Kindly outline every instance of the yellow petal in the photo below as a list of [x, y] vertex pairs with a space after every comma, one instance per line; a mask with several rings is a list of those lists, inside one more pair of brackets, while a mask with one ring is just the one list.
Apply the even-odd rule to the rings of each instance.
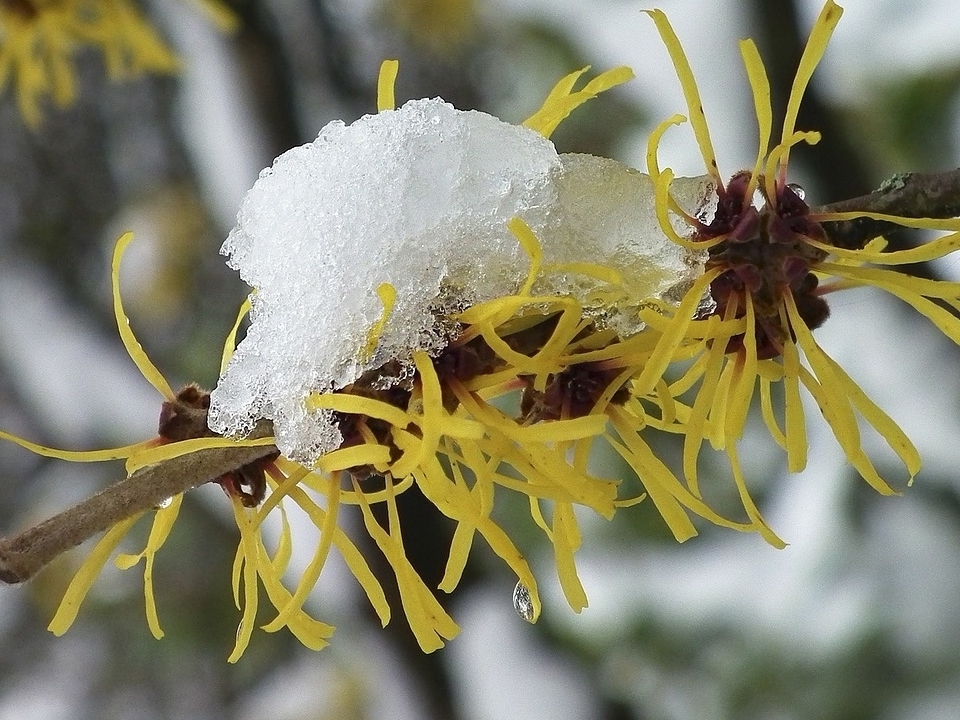
[[907, 276], [898, 272], [876, 268], [857, 268], [823, 263], [826, 271], [841, 277], [846, 277], [860, 284], [869, 284], [883, 289], [909, 304], [926, 317], [945, 335], [955, 343], [960, 344], [960, 319], [942, 307], [928, 300], [923, 296], [942, 298], [956, 305], [956, 298], [960, 296], [957, 289], [960, 284]]
[[[238, 626], [235, 646], [227, 661], [232, 664], [238, 661], [249, 644], [254, 627], [258, 605], [258, 574], [257, 569], [258, 541], [258, 532], [254, 527], [252, 514], [242, 506], [238, 498], [231, 496], [231, 502], [237, 526], [240, 531], [241, 538], [238, 551], [242, 554], [242, 586], [243, 612]], [[239, 582], [236, 587], [239, 592]]]
[[372, 358], [376, 349], [385, 326], [391, 315], [396, 301], [396, 289], [389, 283], [381, 283], [378, 287], [376, 292], [383, 306], [383, 311], [380, 317], [369, 330], [365, 344], [359, 353], [360, 360], [365, 363]]
[[[736, 383], [729, 398], [724, 427], [724, 433], [728, 442], [738, 440], [742, 437], [758, 376], [758, 365], [756, 339], [756, 332], [747, 332], [744, 337], [743, 362], [737, 365], [740, 370]], [[755, 327], [755, 316], [752, 297], [748, 292], [745, 296], [746, 302], [746, 323], [748, 328]]]
[[[390, 621], [391, 612], [382, 587], [361, 553], [350, 539], [341, 529], [337, 528], [333, 541], [351, 572], [360, 584], [384, 627]], [[326, 514], [301, 488], [293, 487], [288, 495], [306, 512], [317, 527], [322, 528]], [[366, 502], [362, 493], [358, 493], [361, 506]]]
[[[434, 458], [429, 461], [426, 466], [417, 472], [417, 482], [425, 496], [442, 512], [470, 530], [476, 529], [488, 543], [495, 554], [505, 561], [523, 583], [534, 591], [536, 590], [536, 581], [526, 561], [504, 530], [485, 513], [480, 509], [478, 501], [468, 489], [448, 481], [439, 462]], [[453, 574], [440, 587], [446, 591], [452, 590]], [[472, 532], [460, 539], [465, 545]], [[469, 545], [464, 549], [469, 550]]]
[[278, 608], [279, 612], [275, 619], [262, 628], [268, 632], [274, 632], [287, 624], [300, 609], [318, 580], [332, 544], [336, 529], [339, 504], [340, 473], [334, 473], [328, 480], [328, 504], [318, 543], [313, 557], [304, 570], [295, 592], [284, 607]]
[[650, 359], [635, 382], [635, 390], [638, 395], [645, 395], [651, 392], [658, 382], [669, 364], [673, 361], [676, 350], [684, 340], [697, 308], [708, 286], [723, 271], [718, 268], [708, 271], [696, 280], [686, 294], [664, 330]]
[[783, 430], [781, 429], [774, 410], [771, 389], [771, 382], [765, 378], [760, 378], [760, 399], [761, 411], [764, 422], [774, 441], [782, 448], [786, 451], [787, 445], [786, 436]]
[[800, 472], [805, 468], [807, 460], [807, 442], [805, 416], [799, 389], [800, 381], [800, 361], [796, 344], [789, 339], [784, 343], [784, 359], [783, 370], [785, 420], [785, 433], [788, 467], [789, 472]]
[[[910, 218], [902, 216], [874, 212], [858, 211], [848, 211], [846, 212], [816, 213], [811, 216], [819, 222], [842, 221], [855, 220], [859, 218], [867, 218], [894, 223], [905, 227], [952, 231], [960, 230], [960, 218], [939, 219], [935, 218]], [[834, 248], [830, 247], [831, 253]]]
[[574, 553], [580, 544], [580, 535], [572, 505], [568, 503], [560, 503], [554, 506], [553, 525], [553, 544], [558, 575], [565, 598], [573, 611], [579, 613], [588, 606], [587, 596], [578, 575], [574, 558]]
[[445, 611], [414, 570], [403, 549], [398, 513], [393, 495], [389, 491], [387, 501], [389, 533], [382, 528], [373, 516], [368, 505], [364, 501], [359, 485], [353, 480], [354, 491], [361, 500], [360, 504], [365, 528], [387, 559], [395, 573], [404, 611], [418, 644], [424, 652], [430, 653], [444, 645], [443, 639], [452, 639], [460, 629]]
[[791, 294], [786, 294], [785, 304], [797, 341], [816, 377], [801, 366], [800, 371], [801, 380], [813, 396], [851, 464], [872, 487], [882, 494], [888, 495], [896, 493], [880, 476], [875, 467], [862, 448], [860, 431], [850, 400], [851, 390], [855, 383], [847, 376], [836, 372], [836, 366], [816, 343], [811, 333], [800, 317]]
[[579, 106], [601, 93], [634, 77], [632, 70], [626, 67], [619, 67], [605, 72], [590, 81], [582, 90], [573, 93], [572, 89], [578, 79], [590, 66], [579, 71], [569, 74], [556, 84], [539, 110], [522, 123], [523, 125], [538, 132], [546, 138], [550, 137], [560, 123]]
[[399, 61], [395, 60], [384, 60], [381, 65], [378, 77], [377, 92], [377, 103], [378, 111], [382, 112], [395, 109], [396, 105], [395, 100], [395, 83], [399, 69]]
[[540, 272], [542, 265], [543, 255], [540, 243], [532, 229], [520, 217], [514, 217], [507, 223], [507, 227], [517, 240], [530, 259], [531, 263], [526, 280], [517, 294], [521, 296], [529, 295], [532, 288]]
[[[751, 89], [758, 123], [759, 147], [757, 159], [745, 194], [745, 198], [751, 198], [763, 168], [764, 159], [767, 155], [772, 129], [771, 93], [768, 77], [761, 57], [754, 42], [750, 39], [740, 40], [739, 46]], [[768, 197], [775, 197], [774, 178], [767, 178], [767, 186], [766, 190]]]
[[786, 545], [769, 527], [763, 518], [749, 493], [743, 474], [736, 448], [736, 443], [729, 443], [726, 448], [735, 482], [742, 504], [755, 530], [772, 546], [781, 549]]
[[719, 171], [697, 84], [688, 60], [680, 42], [666, 16], [661, 10], [651, 10], [645, 12], [652, 18], [673, 62], [687, 105], [692, 128], [706, 166], [707, 171], [715, 180], [719, 187], [723, 184]]
[[248, 296], [240, 306], [236, 320], [225, 340], [220, 369], [221, 375], [225, 371], [226, 367], [236, 348], [236, 337], [243, 319], [248, 315], [251, 307], [251, 300]]
[[152, 384], [166, 399], [170, 400], [174, 399], [174, 393], [165, 379], [149, 359], [130, 328], [129, 319], [124, 312], [120, 293], [119, 278], [120, 265], [124, 252], [133, 238], [133, 232], [127, 232], [120, 237], [116, 243], [113, 255], [111, 272], [114, 312], [120, 336], [126, 350], [146, 380]]
[[412, 417], [402, 410], [379, 400], [343, 393], [323, 393], [311, 395], [306, 402], [308, 409], [329, 409], [349, 414], [364, 415], [383, 420], [395, 427], [401, 428], [405, 427], [413, 421]]
[[0, 438], [14, 443], [38, 455], [55, 458], [72, 462], [98, 462], [126, 458], [138, 452], [151, 447], [152, 441], [145, 441], [125, 446], [109, 449], [89, 451], [71, 451], [52, 448], [34, 443], [7, 432], [0, 430]]
[[275, 444], [275, 439], [271, 437], [263, 438], [235, 440], [231, 438], [217, 437], [205, 437], [155, 445], [149, 445], [128, 457], [125, 466], [127, 472], [132, 473], [143, 467], [154, 465], [174, 458], [193, 453], [199, 450], [215, 448], [242, 447], [265, 447]]
[[83, 600], [110, 555], [122, 539], [143, 513], [119, 522], [109, 529], [97, 543], [73, 577], [53, 618], [48, 626], [48, 630], [58, 636], [63, 635], [73, 624]]
[[779, 183], [784, 184], [790, 144], [788, 140], [794, 133], [797, 116], [803, 95], [815, 69], [825, 52], [827, 45], [843, 11], [833, 0], [828, 0], [822, 9], [815, 23], [802, 55], [792, 86], [785, 114], [781, 144], [786, 147], [780, 160]]

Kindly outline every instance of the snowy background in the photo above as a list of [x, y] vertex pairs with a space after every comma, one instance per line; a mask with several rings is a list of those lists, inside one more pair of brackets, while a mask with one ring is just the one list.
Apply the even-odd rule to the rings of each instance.
[[[455, 718], [691, 718], [953, 720], [960, 709], [960, 447], [958, 351], [914, 313], [878, 293], [858, 290], [836, 298], [818, 340], [909, 433], [925, 458], [924, 470], [902, 498], [879, 498], [856, 477], [811, 407], [809, 468], [786, 478], [770, 442], [748, 438], [743, 452], [768, 521], [790, 545], [778, 552], [758, 539], [709, 528], [682, 546], [669, 541], [648, 503], [621, 514], [612, 525], [587, 518], [585, 548], [578, 556], [590, 607], [578, 616], [568, 610], [551, 572], [549, 550], [524, 537], [545, 590], [544, 618], [530, 627], [513, 613], [508, 573], [482, 552], [451, 608], [462, 634], [434, 657], [417, 658], [401, 618], [385, 633], [372, 622], [344, 568], [328, 566], [311, 606], [338, 628], [332, 648], [312, 654], [287, 637], [259, 635], [237, 667], [224, 664], [238, 617], [228, 593], [235, 530], [218, 488], [195, 491], [158, 564], [158, 603], [167, 638], [154, 642], [142, 617], [142, 584], [134, 572], [106, 571], [70, 633], [57, 640], [44, 631], [79, 553], [25, 586], [0, 590], [0, 718]], [[560, 149], [595, 152], [641, 168], [646, 133], [662, 118], [686, 110], [665, 50], [639, 4], [622, 0], [479, 0], [459, 45], [397, 20], [412, 2], [266, 0], [237, 6], [244, 28], [236, 37], [219, 36], [190, 5], [157, 0], [150, 10], [186, 61], [181, 78], [107, 85], [98, 57], [80, 57], [84, 85], [78, 107], [52, 115], [38, 135], [23, 130], [9, 93], [0, 105], [0, 427], [56, 446], [87, 448], [136, 441], [154, 433], [160, 400], [127, 360], [110, 321], [107, 257], [120, 229], [138, 233], [123, 271], [128, 311], [147, 350], [171, 381], [215, 382], [221, 341], [246, 290], [217, 255], [246, 190], [279, 152], [312, 139], [326, 121], [373, 112], [376, 69], [383, 57], [401, 58], [398, 98], [438, 96], [518, 122], [531, 112], [557, 77], [588, 62], [597, 70], [629, 64], [639, 76], [609, 101], [586, 107], [556, 139]], [[959, 164], [960, 12], [949, 0], [913, 2], [851, 0], [812, 85], [832, 125], [821, 147], [795, 153], [797, 175], [814, 203], [863, 194], [897, 171], [949, 169]], [[700, 83], [721, 169], [728, 174], [754, 163], [755, 124], [736, 39], [755, 36], [764, 56], [792, 44], [781, 23], [789, 3], [663, 0]], [[10, 532], [49, 515], [116, 477], [117, 468], [56, 464], [3, 445], [0, 449], [0, 530]], [[669, 132], [660, 156], [681, 175], [704, 170], [687, 128]], [[804, 34], [820, 10], [817, 0], [796, 1]], [[958, 280], [960, 263], [948, 259], [935, 270]], [[418, 3], [439, 13], [469, 2]]]

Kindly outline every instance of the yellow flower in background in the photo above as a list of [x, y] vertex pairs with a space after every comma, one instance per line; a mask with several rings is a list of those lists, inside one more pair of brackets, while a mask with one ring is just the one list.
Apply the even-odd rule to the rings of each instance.
[[383, 9], [397, 27], [405, 33], [415, 47], [443, 56], [454, 54], [469, 42], [476, 30], [477, 20], [476, 0], [382, 0]]
[[[1, 0], [0, 5], [0, 93], [10, 88], [16, 95], [21, 115], [28, 126], [36, 129], [41, 123], [45, 104], [49, 101], [62, 108], [74, 103], [77, 92], [77, 79], [73, 64], [74, 53], [85, 47], [91, 47], [102, 53], [108, 77], [114, 81], [149, 73], [172, 73], [179, 69], [179, 60], [152, 26], [129, 0]], [[198, 4], [220, 29], [227, 30], [235, 26], [236, 21], [230, 12], [216, 0], [198, 0]]]
[[[697, 462], [704, 439], [727, 454], [742, 494], [747, 494], [737, 450], [757, 386], [763, 418], [774, 440], [786, 450], [788, 470], [795, 473], [805, 467], [807, 446], [800, 388], [804, 386], [816, 402], [850, 462], [871, 486], [883, 494], [894, 493], [861, 447], [860, 420], [880, 434], [902, 460], [911, 481], [920, 468], [920, 455], [896, 423], [865, 395], [852, 378], [816, 343], [811, 332], [828, 318], [827, 294], [838, 289], [867, 285], [883, 288], [920, 311], [951, 339], [960, 343], [960, 320], [943, 305], [960, 310], [960, 284], [919, 279], [884, 267], [942, 258], [960, 247], [960, 233], [954, 232], [913, 250], [885, 252], [882, 238], [856, 249], [833, 246], [821, 223], [862, 217], [886, 220], [905, 227], [960, 231], [960, 221], [899, 217], [866, 212], [814, 213], [805, 201], [803, 191], [787, 182], [788, 157], [798, 143], [817, 144], [820, 133], [796, 130], [795, 124], [803, 93], [843, 10], [831, 1], [824, 6], [812, 30], [790, 94], [780, 141], [770, 149], [771, 127], [770, 89], [763, 63], [752, 40], [741, 40], [740, 48], [752, 90], [759, 129], [759, 151], [754, 169], [737, 173], [726, 183], [719, 173], [697, 86], [679, 41], [662, 11], [650, 12], [675, 66], [687, 103], [694, 134], [718, 193], [715, 211], [696, 217], [679, 209], [668, 193], [673, 172], [658, 167], [657, 146], [665, 129], [686, 119], [678, 115], [667, 120], [650, 136], [648, 167], [658, 186], [658, 210], [665, 233], [674, 234], [671, 216], [681, 218], [693, 232], [693, 237], [673, 237], [680, 244], [709, 251], [705, 272], [669, 319], [648, 312], [644, 317], [661, 330], [659, 364], [650, 364], [634, 388], [641, 394], [653, 388], [666, 368], [670, 348], [696, 346], [695, 362], [668, 387], [674, 398], [693, 393], [692, 404], [679, 406], [675, 416], [661, 418], [660, 427], [684, 434], [684, 472], [692, 491], [698, 495]], [[773, 386], [781, 385], [785, 408], [781, 421], [774, 409]], [[706, 289], [715, 306], [707, 315], [695, 312]]]

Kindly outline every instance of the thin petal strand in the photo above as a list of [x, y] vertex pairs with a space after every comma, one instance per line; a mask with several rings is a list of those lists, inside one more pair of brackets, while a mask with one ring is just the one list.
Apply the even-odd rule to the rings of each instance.
[[395, 60], [384, 60], [381, 64], [378, 77], [377, 92], [377, 103], [378, 111], [382, 112], [395, 109], [396, 105], [395, 96], [395, 83], [399, 69], [399, 61]]
[[166, 380], [148, 357], [134, 335], [130, 326], [129, 320], [124, 311], [120, 294], [119, 279], [120, 264], [125, 250], [133, 239], [133, 232], [126, 232], [118, 239], [113, 253], [111, 273], [114, 311], [118, 329], [122, 341], [130, 357], [143, 375], [168, 401], [174, 399], [174, 394]]
[[677, 35], [663, 12], [659, 10], [645, 11], [653, 19], [661, 38], [669, 53], [681, 85], [686, 102], [693, 130], [708, 172], [716, 181], [718, 185], [722, 185], [722, 179], [720, 175], [699, 92], [691, 67]]
[[828, 43], [843, 11], [833, 0], [828, 0], [822, 9], [814, 25], [800, 61], [791, 90], [785, 114], [781, 143], [785, 148], [779, 163], [779, 184], [784, 185], [790, 145], [789, 140], [793, 135], [802, 98], [814, 71], [824, 54]]
[[58, 636], [63, 635], [74, 622], [84, 599], [110, 555], [127, 533], [141, 516], [142, 512], [116, 524], [107, 531], [94, 547], [72, 579], [56, 612], [48, 627], [49, 631]]

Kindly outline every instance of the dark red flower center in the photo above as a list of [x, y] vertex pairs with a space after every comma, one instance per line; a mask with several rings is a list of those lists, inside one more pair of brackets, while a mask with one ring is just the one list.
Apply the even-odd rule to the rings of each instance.
[[[746, 295], [750, 296], [754, 308], [757, 355], [761, 360], [782, 354], [784, 340], [793, 333], [781, 318], [782, 302], [788, 293], [792, 296], [802, 319], [812, 329], [822, 325], [829, 313], [829, 308], [818, 292], [818, 279], [811, 269], [825, 258], [825, 253], [806, 242], [806, 237], [822, 241], [826, 237], [821, 225], [810, 217], [810, 209], [798, 187], [777, 184], [774, 198], [767, 197], [763, 176], [759, 178], [756, 191], [750, 191], [750, 171], [743, 171], [733, 176], [725, 188], [721, 188], [716, 211], [711, 223], [700, 226], [694, 238], [705, 240], [723, 236], [723, 240], [710, 248], [707, 269], [720, 268], [724, 271], [711, 283], [710, 292], [717, 306], [715, 313], [726, 318], [729, 306], [734, 303], [733, 317], [740, 318], [746, 314]], [[729, 340], [727, 352], [738, 352], [743, 346], [743, 335]]]

